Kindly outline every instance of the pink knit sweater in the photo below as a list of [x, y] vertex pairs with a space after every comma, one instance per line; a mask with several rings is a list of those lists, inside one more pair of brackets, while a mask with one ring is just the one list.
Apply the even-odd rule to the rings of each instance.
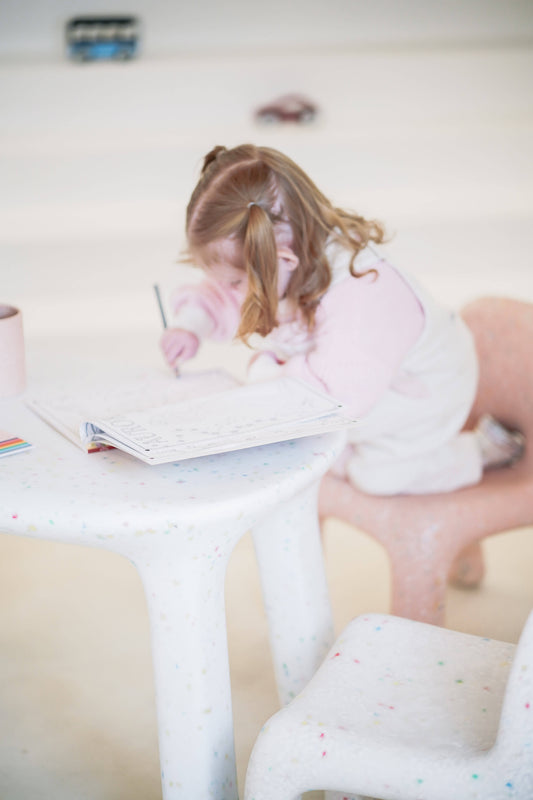
[[[418, 340], [424, 328], [425, 316], [424, 309], [411, 284], [394, 268], [383, 260], [375, 249], [368, 248], [358, 255], [355, 266], [359, 272], [374, 268], [379, 272], [355, 279], [348, 271], [349, 254], [339, 248], [330, 246], [327, 252], [334, 276], [331, 285], [318, 306], [314, 329], [309, 331], [286, 301], [279, 301], [278, 326], [266, 337], [254, 337], [251, 341], [259, 352], [252, 360], [249, 372], [251, 379], [259, 379], [281, 374], [297, 377], [326, 392], [347, 405], [352, 413], [359, 417], [365, 415], [389, 388], [411, 396], [422, 396], [425, 392], [423, 377], [403, 369], [403, 361]], [[207, 280], [199, 284], [179, 290], [175, 298], [176, 326], [191, 330], [201, 338], [230, 339], [235, 335], [239, 321], [239, 301], [233, 292]]]

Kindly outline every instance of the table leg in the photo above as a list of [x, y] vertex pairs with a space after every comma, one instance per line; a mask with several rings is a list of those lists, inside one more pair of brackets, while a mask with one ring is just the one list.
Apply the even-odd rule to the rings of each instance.
[[334, 641], [334, 632], [324, 564], [317, 509], [318, 481], [290, 500], [279, 504], [264, 522], [254, 528], [253, 535], [269, 625], [276, 680], [281, 703], [285, 704], [301, 691], [318, 667]]
[[167, 552], [165, 547], [164, 552], [152, 555], [149, 564], [137, 565], [144, 584], [150, 617], [158, 719], [160, 757], [164, 800], [238, 800], [233, 735], [233, 723], [224, 598], [224, 583], [228, 554], [213, 560], [200, 557], [194, 559]]

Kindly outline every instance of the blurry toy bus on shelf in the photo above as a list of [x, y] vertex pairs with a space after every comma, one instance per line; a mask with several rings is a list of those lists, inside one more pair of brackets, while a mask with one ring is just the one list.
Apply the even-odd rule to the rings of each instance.
[[131, 16], [120, 16], [81, 16], [70, 19], [66, 24], [66, 43], [68, 56], [73, 60], [79, 62], [86, 62], [107, 60], [118, 61], [127, 61], [138, 55], [139, 45], [139, 32], [140, 26], [138, 18]]

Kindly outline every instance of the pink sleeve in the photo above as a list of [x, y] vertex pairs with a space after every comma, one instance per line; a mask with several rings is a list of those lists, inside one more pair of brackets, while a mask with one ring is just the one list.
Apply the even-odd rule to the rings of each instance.
[[196, 333], [200, 339], [207, 337], [217, 340], [223, 340], [233, 338], [238, 328], [240, 319], [240, 307], [239, 303], [229, 290], [224, 289], [212, 281], [204, 280], [198, 284], [182, 287], [174, 294], [173, 301], [174, 318], [173, 325]]
[[314, 385], [347, 405], [353, 414], [361, 416], [368, 412], [392, 383], [404, 357], [420, 335], [424, 324], [424, 313], [420, 303], [411, 288], [396, 270], [381, 262], [378, 277], [371, 275], [360, 278], [346, 278], [331, 289], [322, 301], [318, 310], [314, 348], [309, 354], [295, 356], [286, 363], [284, 372]]

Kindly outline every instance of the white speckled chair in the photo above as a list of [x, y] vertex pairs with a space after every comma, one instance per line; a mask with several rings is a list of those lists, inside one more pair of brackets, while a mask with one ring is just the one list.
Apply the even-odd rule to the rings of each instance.
[[321, 518], [336, 517], [346, 521], [377, 539], [386, 549], [390, 559], [392, 592], [391, 613], [434, 624], [444, 624], [446, 581], [451, 578], [460, 584], [472, 585], [480, 581], [483, 571], [480, 543], [487, 536], [533, 524], [533, 407], [533, 304], [505, 298], [485, 298], [474, 301], [463, 310], [462, 315], [473, 333], [480, 360], [480, 380], [476, 399], [467, 427], [472, 427], [483, 413], [490, 413], [509, 427], [521, 430], [526, 438], [526, 454], [516, 465], [486, 473], [478, 485], [443, 494], [381, 497], [364, 494], [346, 481], [329, 474], [322, 481], [319, 506]]
[[270, 719], [257, 739], [248, 768], [244, 800], [294, 800], [305, 791], [325, 789], [327, 800], [351, 800], [366, 796], [388, 800], [531, 800], [533, 796], [533, 617], [531, 613], [517, 646], [397, 617], [371, 614], [354, 619], [346, 628], [309, 684], [294, 700]]

